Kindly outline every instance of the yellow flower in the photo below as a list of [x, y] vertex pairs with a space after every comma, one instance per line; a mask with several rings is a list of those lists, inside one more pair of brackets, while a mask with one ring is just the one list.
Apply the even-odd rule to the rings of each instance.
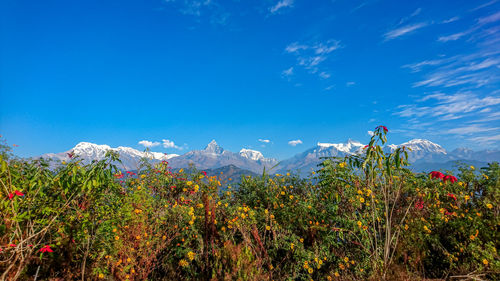
[[143, 174], [142, 176], [141, 174], [141, 178], [145, 178], [147, 176]]
[[195, 253], [191, 251], [187, 253], [187, 256], [190, 261], [194, 260], [195, 258]]
[[135, 209], [134, 212], [137, 214], [141, 213], [143, 211], [139, 209]]
[[139, 185], [137, 188], [137, 190], [141, 190], [142, 187]]
[[162, 238], [164, 240], [166, 240], [166, 236], [164, 234]]
[[137, 240], [140, 240], [141, 238], [140, 234], [139, 236], [138, 234], [136, 237]]
[[357, 221], [358, 228], [359, 227], [363, 226], [362, 225], [362, 222], [361, 221]]
[[475, 239], [475, 236], [474, 235], [470, 235], [470, 239], [473, 240]]
[[311, 268], [309, 268], [308, 271], [309, 274], [312, 274], [314, 270]]
[[289, 198], [292, 199], [295, 197], [292, 195], [290, 195]]
[[344, 260], [346, 263], [349, 262], [349, 258], [347, 257], [345, 257]]
[[475, 167], [471, 165], [470, 168], [471, 170], [475, 170]]
[[489, 203], [487, 204], [486, 205], [486, 206], [488, 209], [492, 209], [493, 207], [493, 205]]
[[366, 202], [364, 201], [366, 200], [362, 197], [360, 197], [359, 201], [362, 203]]
[[341, 263], [340, 265], [339, 263], [339, 268], [342, 270], [346, 269], [345, 268], [345, 266]]
[[127, 262], [130, 262], [131, 260], [131, 258], [127, 258]]
[[183, 267], [187, 267], [188, 266], [188, 262], [186, 260], [182, 259], [179, 261], [179, 266]]
[[117, 232], [117, 229], [115, 228], [111, 231], [116, 232]]
[[347, 165], [346, 164], [345, 162], [341, 162], [340, 164], [339, 162], [339, 167], [343, 168]]
[[179, 171], [179, 173], [182, 173], [184, 170], [181, 168]]
[[337, 277], [339, 277], [341, 275], [337, 272], [336, 272], [333, 274]]
[[467, 201], [471, 198], [470, 197], [469, 195], [465, 195], [464, 197], [465, 201]]
[[299, 240], [302, 244], [304, 240], [305, 239], [301, 238]]
[[294, 243], [291, 243], [290, 246], [291, 250], [295, 249], [294, 248]]
[[119, 240], [120, 239], [119, 236], [115, 236], [115, 240]]
[[265, 229], [269, 231], [271, 228], [269, 225], [266, 225]]
[[488, 265], [489, 263], [487, 259], [483, 259], [482, 261], [484, 265]]
[[99, 279], [103, 279], [104, 278], [104, 274], [100, 273], [99, 273], [98, 277]]
[[281, 195], [285, 195], [285, 192], [283, 191], [281, 191]]

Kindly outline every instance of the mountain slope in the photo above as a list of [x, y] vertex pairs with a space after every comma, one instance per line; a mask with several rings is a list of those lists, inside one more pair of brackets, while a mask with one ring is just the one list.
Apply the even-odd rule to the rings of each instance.
[[257, 173], [261, 173], [265, 166], [266, 169], [276, 164], [278, 162], [274, 159], [264, 158], [261, 153], [257, 151], [245, 150], [240, 151], [240, 153], [235, 153], [225, 150], [216, 143], [213, 139], [206, 147], [204, 150], [197, 150], [191, 151], [185, 154], [171, 159], [168, 163], [174, 168], [184, 168], [193, 165], [200, 169], [211, 169], [231, 165]]
[[94, 161], [98, 161], [104, 159], [106, 152], [110, 150], [117, 152], [119, 155], [122, 163], [112, 163], [125, 170], [135, 170], [138, 168], [140, 160], [144, 157], [148, 158], [153, 162], [158, 162], [179, 156], [176, 154], [165, 154], [157, 152], [151, 152], [147, 153], [128, 147], [122, 147], [112, 148], [107, 145], [99, 145], [87, 142], [79, 142], [73, 149], [60, 153], [50, 153], [39, 156], [42, 158], [58, 161], [69, 161], [70, 159], [69, 154], [73, 154], [81, 159], [84, 164], [88, 164]]

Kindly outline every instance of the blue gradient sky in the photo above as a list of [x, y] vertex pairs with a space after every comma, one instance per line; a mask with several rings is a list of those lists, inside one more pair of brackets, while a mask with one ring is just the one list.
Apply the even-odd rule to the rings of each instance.
[[[43, 153], [66, 151], [81, 141], [142, 149], [138, 142], [144, 140], [160, 143], [151, 150], [178, 153], [202, 148], [213, 138], [226, 149], [237, 151], [243, 147], [258, 149], [266, 156], [283, 159], [321, 142], [343, 142], [350, 137], [366, 143], [375, 125], [383, 124], [390, 128], [389, 142], [399, 143], [415, 138], [426, 138], [449, 149], [466, 146], [476, 149], [500, 147], [500, 1], [347, 1], [264, 0], [258, 1], [217, 0], [73, 1], [37, 1], [7, 0], [0, 3], [0, 133], [11, 144], [18, 144], [15, 153], [21, 156], [35, 156]], [[302, 144], [288, 145], [291, 140], [301, 140]]]

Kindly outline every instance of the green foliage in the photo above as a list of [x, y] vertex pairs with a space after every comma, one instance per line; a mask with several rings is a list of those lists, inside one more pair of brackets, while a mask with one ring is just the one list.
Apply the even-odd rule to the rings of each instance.
[[180, 280], [300, 280], [419, 279], [425, 277], [443, 278], [456, 275], [479, 276], [484, 279], [499, 279], [500, 264], [498, 255], [499, 233], [500, 168], [497, 162], [478, 170], [473, 167], [461, 167], [457, 182], [453, 183], [410, 172], [407, 168], [407, 150], [400, 148], [389, 154], [383, 152], [387, 130], [383, 127], [378, 127], [363, 155], [339, 159], [326, 159], [308, 180], [293, 174], [243, 177], [238, 186], [222, 188], [219, 177], [209, 177], [196, 170], [173, 172], [165, 162], [153, 166], [145, 158], [137, 174], [119, 170], [111, 164], [119, 159], [118, 155], [109, 152], [106, 159], [85, 165], [76, 157], [52, 170], [44, 160], [26, 161], [12, 158], [5, 144], [0, 147], [0, 280], [63, 278], [67, 280]]

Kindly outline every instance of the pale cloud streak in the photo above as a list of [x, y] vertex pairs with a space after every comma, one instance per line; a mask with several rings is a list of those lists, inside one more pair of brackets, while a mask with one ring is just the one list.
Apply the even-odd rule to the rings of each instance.
[[165, 148], [172, 148], [180, 150], [184, 149], [183, 148], [178, 146], [172, 141], [167, 139], [163, 139], [162, 142], [162, 146]]
[[294, 147], [298, 145], [303, 143], [302, 140], [298, 139], [299, 140], [292, 140], [287, 143], [291, 146], [295, 146]]
[[269, 8], [269, 11], [273, 14], [284, 8], [291, 7], [293, 7], [294, 1], [295, 0], [280, 0], [273, 6]]
[[[295, 56], [296, 62], [296, 67], [303, 69], [312, 74], [316, 74], [323, 79], [327, 79], [332, 75], [327, 71], [320, 68], [321, 64], [326, 61], [333, 52], [338, 49], [341, 48], [340, 41], [336, 40], [327, 40], [327, 41], [308, 44], [296, 42], [290, 44], [284, 49], [285, 53]], [[282, 76], [289, 77], [295, 69], [292, 67], [282, 72]]]
[[148, 148], [158, 146], [160, 145], [160, 142], [154, 142], [146, 140], [141, 140], [143, 141], [139, 141], [138, 144]]
[[428, 25], [428, 23], [422, 22], [419, 23], [411, 24], [396, 28], [385, 33], [384, 35], [385, 41], [387, 41], [392, 40], [410, 33], [422, 28]]
[[272, 142], [268, 139], [258, 139], [259, 142], [265, 143], [269, 143]]

